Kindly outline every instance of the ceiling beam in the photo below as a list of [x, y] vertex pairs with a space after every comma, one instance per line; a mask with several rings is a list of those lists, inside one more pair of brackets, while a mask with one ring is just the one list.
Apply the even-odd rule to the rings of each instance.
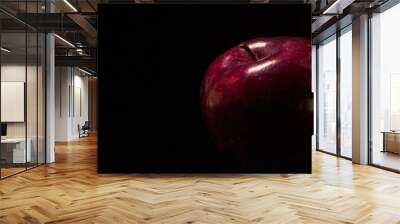
[[74, 66], [87, 67], [94, 71], [96, 71], [96, 59], [92, 57], [88, 56], [55, 56], [55, 65], [58, 66]]

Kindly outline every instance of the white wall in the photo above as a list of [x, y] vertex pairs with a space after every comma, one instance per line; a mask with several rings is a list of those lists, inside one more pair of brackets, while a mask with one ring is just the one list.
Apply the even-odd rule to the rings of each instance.
[[55, 70], [55, 141], [67, 141], [69, 138], [68, 134], [69, 132], [69, 125], [68, 121], [69, 113], [69, 96], [68, 96], [70, 80], [69, 68], [65, 67], [56, 67]]
[[[86, 76], [82, 76], [83, 73], [79, 72], [78, 70], [75, 70], [74, 79], [73, 86], [74, 84], [74, 93], [72, 94], [76, 94], [73, 96], [75, 103], [74, 101], [74, 106], [73, 110], [75, 111], [72, 121], [72, 136], [75, 138], [79, 137], [78, 129], [77, 128], [78, 124], [83, 125], [85, 121], [88, 121], [88, 77]], [[78, 71], [78, 75], [76, 72]]]
[[88, 121], [88, 77], [86, 76], [76, 68], [68, 67], [56, 67], [55, 97], [55, 121], [56, 125], [55, 138], [56, 141], [67, 141], [79, 138], [78, 125], [83, 125], [85, 121]]
[[[24, 63], [24, 65], [16, 64], [9, 64], [7, 65], [2, 65], [1, 68], [1, 80], [4, 81], [18, 81], [25, 82], [26, 68]], [[7, 123], [7, 137], [25, 137], [25, 122], [9, 122], [11, 123]], [[32, 69], [32, 67], [28, 67], [28, 71]], [[28, 72], [29, 75], [32, 72]]]
[[[36, 76], [36, 66], [29, 66], [25, 67], [25, 65], [15, 64], [5, 64], [1, 66], [1, 81], [6, 81], [4, 82], [11, 81], [26, 82], [25, 77], [27, 72], [28, 79], [30, 84], [36, 85], [36, 80], [35, 83], [31, 83], [34, 78], [29, 76]], [[25, 122], [7, 122], [7, 133], [8, 137], [25, 137]], [[34, 101], [31, 99], [28, 98], [33, 96], [36, 100], [36, 89], [28, 88], [27, 96], [28, 96], [27, 102]], [[36, 124], [36, 118], [37, 120], [36, 114], [28, 113], [28, 122], [34, 121]], [[27, 105], [30, 106], [29, 112], [32, 110], [36, 110], [36, 103], [32, 105]], [[28, 124], [28, 128], [34, 126]], [[33, 114], [33, 117], [29, 116]], [[36, 126], [33, 128], [36, 129]], [[2, 108], [2, 110], [4, 109], [6, 108]], [[29, 138], [29, 132], [28, 135]]]

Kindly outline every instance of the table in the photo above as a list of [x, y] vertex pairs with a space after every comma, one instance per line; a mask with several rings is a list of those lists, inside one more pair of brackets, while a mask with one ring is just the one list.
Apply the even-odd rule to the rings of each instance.
[[383, 133], [383, 148], [382, 152], [390, 152], [398, 154], [400, 154], [400, 131], [384, 131], [380, 133]]
[[[18, 164], [22, 163], [31, 162], [31, 156], [32, 158], [31, 149], [32, 142], [30, 138], [24, 139], [26, 138], [7, 138], [5, 139], [1, 139], [1, 153], [2, 159], [6, 159], [6, 163], [11, 163]], [[25, 141], [26, 139], [28, 144], [27, 143], [26, 152], [25, 149]]]

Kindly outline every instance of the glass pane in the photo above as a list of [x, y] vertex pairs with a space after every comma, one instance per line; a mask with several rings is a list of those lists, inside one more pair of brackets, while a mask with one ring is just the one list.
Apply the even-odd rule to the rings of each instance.
[[2, 177], [8, 176], [26, 169], [26, 162], [31, 162], [31, 151], [29, 145], [27, 149], [26, 138], [25, 98], [27, 69], [26, 62], [26, 33], [3, 33], [1, 35], [1, 46], [3, 50], [1, 50], [1, 122], [2, 126], [1, 141], [1, 171]]
[[41, 164], [45, 163], [45, 61], [46, 57], [45, 50], [45, 35], [39, 32], [38, 39], [39, 37], [38, 46], [38, 80], [37, 78], [38, 86], [38, 140], [37, 147], [38, 145], [38, 163]]
[[[44, 67], [45, 63], [45, 35], [17, 20], [13, 19], [0, 11], [0, 21], [1, 43], [1, 99], [1, 118], [2, 126], [1, 130], [2, 138], [0, 152], [0, 177], [4, 177], [24, 170], [45, 162], [45, 71]], [[0, 6], [13, 14], [21, 16], [25, 13], [29, 13], [25, 19], [31, 24], [35, 24], [39, 22], [37, 17], [32, 15], [35, 13], [43, 13], [45, 10], [45, 0], [36, 0], [34, 1], [1, 1]]]
[[331, 40], [324, 43], [319, 46], [318, 51], [318, 112], [319, 110], [318, 119], [318, 148], [327, 152], [336, 153], [336, 38], [332, 36]]
[[372, 106], [371, 117], [372, 123], [371, 127], [372, 139], [372, 163], [394, 169], [400, 170], [400, 105], [399, 101], [400, 97], [400, 64], [398, 60], [400, 49], [400, 31], [398, 28], [398, 23], [400, 20], [400, 5], [397, 5], [392, 8], [380, 14], [373, 15], [372, 21], [372, 55], [371, 94], [372, 98], [371, 100]]
[[[37, 105], [38, 89], [37, 91], [38, 67], [38, 35], [36, 31], [32, 30], [27, 30], [27, 67], [26, 94], [27, 100], [26, 98], [27, 135], [27, 139], [28, 149], [30, 148], [31, 153], [30, 154], [31, 157], [29, 162], [27, 163], [27, 167], [29, 168], [37, 166], [38, 155], [37, 150], [38, 150], [37, 143], [37, 134], [38, 130], [37, 119], [38, 110]], [[28, 13], [27, 18], [28, 23], [34, 24], [38, 21], [37, 18], [39, 17], [32, 16], [28, 16], [38, 12], [38, 1], [27, 1], [26, 12]]]
[[317, 106], [316, 99], [316, 58], [316, 47], [314, 44], [312, 47], [312, 89], [314, 101], [313, 104], [313, 112], [314, 110], [313, 117], [313, 126], [312, 145], [312, 149], [315, 150], [316, 148], [316, 128], [317, 122], [316, 117], [316, 104]]
[[352, 156], [352, 33], [351, 29], [345, 33], [341, 35], [340, 40], [340, 67], [341, 71], [340, 76], [340, 110], [341, 132], [341, 155], [351, 158]]
[[38, 156], [37, 149], [38, 151], [37, 142], [37, 138], [38, 126], [37, 121], [38, 109], [37, 105], [38, 91], [37, 87], [38, 77], [38, 48], [37, 50], [38, 42], [38, 36], [36, 32], [30, 32], [26, 34], [28, 39], [27, 44], [28, 52], [27, 75], [27, 80], [26, 85], [27, 89], [26, 100], [27, 108], [26, 106], [27, 114], [27, 143], [31, 145], [27, 147], [31, 150], [30, 156], [31, 156], [30, 160], [27, 164], [28, 168], [33, 167], [37, 165]]

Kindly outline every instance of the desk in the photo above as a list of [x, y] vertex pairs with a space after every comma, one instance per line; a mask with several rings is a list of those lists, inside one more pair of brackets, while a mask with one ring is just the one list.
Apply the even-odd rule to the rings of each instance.
[[2, 150], [1, 155], [2, 155], [2, 159], [6, 159], [6, 163], [12, 163], [16, 164], [21, 163], [31, 162], [31, 148], [32, 142], [30, 138], [27, 139], [27, 143], [26, 152], [25, 149], [25, 138], [8, 138], [4, 139], [1, 139]]
[[383, 148], [382, 152], [390, 152], [400, 154], [400, 131], [385, 131], [380, 133], [383, 133]]

